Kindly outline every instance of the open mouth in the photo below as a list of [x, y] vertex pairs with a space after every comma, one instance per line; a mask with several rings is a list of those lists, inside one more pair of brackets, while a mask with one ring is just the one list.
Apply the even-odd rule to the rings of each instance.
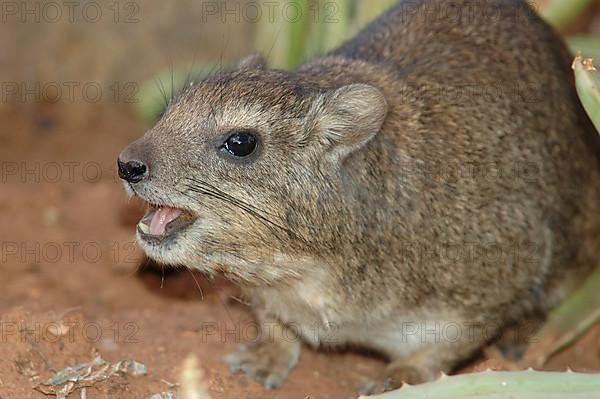
[[138, 231], [144, 240], [152, 241], [163, 240], [167, 238], [172, 237], [184, 230], [196, 220], [197, 216], [186, 210], [164, 206], [149, 204], [149, 208], [146, 214], [137, 225]]

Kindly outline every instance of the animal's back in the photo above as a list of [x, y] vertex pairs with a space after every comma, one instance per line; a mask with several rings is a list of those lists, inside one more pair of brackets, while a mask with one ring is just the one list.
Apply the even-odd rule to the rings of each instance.
[[[513, 258], [502, 265], [486, 262], [472, 269], [473, 279], [464, 283], [474, 285], [492, 280], [511, 279], [521, 290], [507, 291], [503, 301], [497, 301], [497, 306], [507, 308], [515, 300], [518, 314], [529, 297], [530, 307], [551, 307], [568, 290], [558, 290], [558, 298], [552, 298], [554, 283], [580, 276], [575, 270], [589, 271], [596, 264], [600, 254], [600, 139], [578, 101], [570, 68], [572, 57], [559, 37], [524, 1], [510, 0], [468, 1], [423, 0], [402, 2], [356, 37], [331, 54], [338, 57], [364, 61], [395, 69], [403, 94], [389, 98], [391, 114], [402, 108], [408, 97], [419, 102], [418, 126], [396, 124], [395, 128], [385, 127], [364, 154], [356, 155], [355, 161], [364, 157], [383, 164], [382, 155], [391, 144], [396, 148], [383, 169], [392, 180], [399, 169], [410, 175], [389, 197], [403, 198], [411, 191], [418, 197], [412, 199], [413, 227], [420, 242], [438, 242], [441, 238], [455, 242], [475, 242], [481, 245], [498, 244], [505, 251], [515, 251]], [[432, 286], [443, 287], [445, 280], [452, 295], [461, 290], [452, 275], [436, 272], [437, 277]], [[462, 287], [461, 301], [481, 295], [481, 288]], [[407, 219], [406, 207], [399, 206], [397, 217]], [[454, 224], [453, 234], [443, 234], [449, 224]]]

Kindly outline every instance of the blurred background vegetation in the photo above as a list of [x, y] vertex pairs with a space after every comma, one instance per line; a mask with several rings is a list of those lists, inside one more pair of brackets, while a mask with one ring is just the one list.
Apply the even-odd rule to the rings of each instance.
[[[42, 82], [97, 82], [109, 93], [116, 83], [120, 96], [103, 96], [102, 105], [115, 105], [121, 109], [142, 110], [142, 120], [149, 123], [162, 105], [155, 105], [154, 94], [162, 90], [169, 94], [171, 88], [171, 70], [174, 77], [173, 83], [177, 87], [190, 70], [201, 75], [217, 63], [227, 65], [257, 49], [269, 55], [271, 67], [293, 68], [309, 57], [332, 48], [350, 36], [396, 2], [396, 0], [278, 0], [276, 11], [268, 16], [266, 1], [234, 0], [181, 0], [175, 3], [146, 0], [115, 2], [111, 0], [94, 0], [105, 13], [99, 21], [89, 21], [81, 17], [81, 6], [77, 11], [73, 22], [64, 16], [55, 22], [28, 16], [20, 18], [3, 13], [0, 27], [0, 75], [4, 82], [22, 82], [30, 86]], [[573, 48], [581, 49], [585, 56], [600, 58], [600, 0], [530, 0], [531, 4], [566, 37]], [[47, 112], [45, 101], [34, 102], [11, 98], [0, 102], [0, 112], [13, 106], [27, 108], [27, 112]], [[81, 105], [92, 106], [77, 113], [78, 117], [88, 116], [87, 111], [97, 115], [97, 104], [81, 101], [77, 105], [69, 104], [69, 108]], [[140, 108], [122, 100], [132, 93]], [[34, 3], [43, 10], [52, 0], [41, 0]], [[263, 14], [257, 17], [250, 3], [258, 4]], [[135, 91], [125, 88], [130, 82], [136, 85]], [[12, 140], [3, 135], [0, 127], [0, 139]], [[296, 9], [305, 10], [299, 17]], [[115, 4], [119, 12], [114, 15]]]

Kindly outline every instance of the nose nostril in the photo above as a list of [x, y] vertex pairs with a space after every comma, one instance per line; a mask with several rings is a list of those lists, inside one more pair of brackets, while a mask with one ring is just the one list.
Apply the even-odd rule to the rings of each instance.
[[136, 161], [132, 161], [128, 163], [128, 167], [131, 173], [135, 175], [144, 174], [146, 171], [146, 165], [140, 162]]
[[118, 164], [119, 177], [131, 183], [136, 183], [144, 179], [147, 175], [147, 166], [143, 162], [137, 161], [132, 161], [124, 162], [119, 159]]
[[120, 178], [125, 180], [128, 175], [127, 174], [126, 163], [121, 161], [119, 158], [117, 161], [118, 169], [118, 173]]

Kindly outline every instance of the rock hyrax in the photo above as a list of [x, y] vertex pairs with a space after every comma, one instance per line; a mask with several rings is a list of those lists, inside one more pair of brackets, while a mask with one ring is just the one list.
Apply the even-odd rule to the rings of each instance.
[[236, 66], [190, 86], [174, 97], [158, 123], [119, 155], [119, 169], [128, 191], [149, 203], [149, 211], [137, 227], [137, 239], [149, 257], [164, 264], [183, 265], [208, 273], [219, 272], [238, 283], [260, 322], [275, 328], [255, 345], [227, 357], [227, 362], [270, 388], [279, 386], [299, 360], [301, 339], [313, 345], [354, 345], [380, 352], [391, 361], [384, 374], [370, 385], [370, 391], [433, 379], [477, 351], [490, 336], [489, 326], [502, 326], [532, 311], [544, 312], [561, 300], [594, 265], [600, 248], [600, 141], [578, 101], [570, 68], [571, 57], [560, 38], [521, 0], [413, 0], [400, 3], [349, 41], [327, 55], [316, 57], [294, 71], [270, 70], [261, 55], [252, 55]]

